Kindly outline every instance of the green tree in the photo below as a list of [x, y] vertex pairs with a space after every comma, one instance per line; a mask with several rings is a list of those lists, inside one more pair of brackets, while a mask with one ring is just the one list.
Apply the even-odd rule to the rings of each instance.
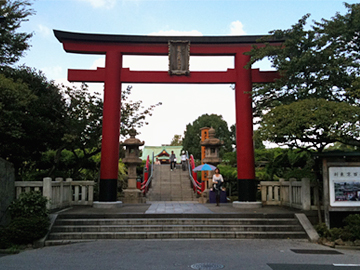
[[48, 82], [42, 73], [30, 68], [24, 67], [14, 69], [2, 66], [0, 80], [0, 155], [14, 164], [18, 174], [30, 169], [34, 166], [34, 163], [40, 159], [42, 152], [52, 148], [55, 149], [59, 146], [63, 133], [64, 113], [64, 104], [63, 99], [58, 89], [52, 82]]
[[[78, 179], [84, 179], [91, 175], [96, 175], [99, 169], [100, 161], [102, 126], [103, 101], [98, 93], [91, 94], [87, 85], [83, 84], [80, 88], [62, 86], [61, 91], [65, 99], [66, 112], [64, 133], [61, 139], [62, 143], [56, 151], [52, 151], [48, 154], [53, 157], [53, 161], [47, 157], [47, 166], [52, 165], [49, 174], [53, 176], [65, 173], [64, 177], [72, 177]], [[120, 135], [124, 137], [128, 135], [129, 130], [133, 128], [138, 128], [146, 124], [146, 117], [151, 115], [156, 106], [162, 105], [160, 103], [144, 108], [141, 107], [141, 101], [128, 101], [131, 93], [132, 86], [128, 86], [122, 93], [121, 116], [121, 120]]]
[[9, 65], [13, 64], [18, 61], [23, 54], [30, 46], [28, 42], [32, 35], [30, 32], [30, 34], [16, 31], [20, 28], [22, 22], [27, 21], [29, 16], [34, 14], [34, 11], [30, 8], [31, 4], [29, 0], [0, 0], [0, 16], [4, 16], [5, 20], [1, 23], [0, 32], [0, 65]]
[[[255, 106], [255, 115], [260, 116], [261, 132], [262, 139], [306, 149], [311, 148], [322, 151], [327, 144], [338, 141], [348, 144], [360, 145], [359, 135], [356, 129], [359, 124], [356, 120], [359, 114], [358, 108], [359, 64], [359, 52], [358, 48], [360, 12], [360, 4], [346, 5], [348, 12], [344, 15], [337, 14], [330, 20], [324, 20], [306, 28], [306, 21], [310, 15], [306, 15], [288, 30], [278, 30], [272, 31], [270, 37], [265, 38], [284, 40], [283, 45], [275, 46], [254, 47], [250, 54], [252, 58], [252, 63], [264, 58], [269, 58], [272, 64], [279, 72], [281, 77], [273, 83], [264, 85], [256, 85], [253, 90]], [[336, 132], [334, 128], [342, 128]]]
[[221, 156], [226, 152], [232, 152], [232, 146], [231, 135], [226, 121], [222, 117], [221, 115], [211, 114], [212, 115], [204, 114], [196, 119], [192, 124], [188, 124], [184, 133], [184, 137], [182, 142], [183, 148], [188, 150], [190, 155], [192, 153], [195, 159], [201, 159], [201, 148], [200, 144], [201, 138], [201, 133], [200, 129], [204, 127], [212, 127], [215, 129], [217, 138], [224, 141], [224, 147], [220, 151]]
[[305, 99], [286, 105], [281, 105], [273, 109], [263, 116], [261, 127], [257, 130], [263, 138], [279, 144], [301, 149], [314, 149], [319, 152], [322, 152], [328, 144], [342, 141], [346, 138], [360, 138], [360, 108], [356, 106], [352, 106], [346, 103], [329, 101], [322, 99]]
[[277, 180], [280, 178], [288, 179], [293, 177], [299, 179], [306, 177], [312, 179], [314, 178], [313, 168], [314, 162], [310, 152], [304, 151], [298, 149], [280, 148], [272, 148], [268, 149], [255, 149], [255, 167], [256, 178], [263, 181], [268, 181]]
[[181, 146], [182, 144], [182, 136], [180, 135], [176, 135], [178, 134], [174, 135], [174, 136], [170, 144], [172, 146]]

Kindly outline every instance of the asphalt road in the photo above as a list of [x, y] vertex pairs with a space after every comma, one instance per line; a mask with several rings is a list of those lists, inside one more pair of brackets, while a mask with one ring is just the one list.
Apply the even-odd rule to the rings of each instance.
[[129, 270], [133, 269], [140, 270], [184, 270], [195, 269], [210, 270], [214, 269], [235, 270], [258, 270], [262, 269], [269, 270], [350, 270], [360, 270], [360, 250], [338, 250], [339, 254], [326, 254], [334, 253], [334, 249], [329, 248], [302, 240], [150, 240], [109, 240], [50, 247], [23, 251], [19, 254], [0, 257], [0, 270], [11, 270], [100, 270]]

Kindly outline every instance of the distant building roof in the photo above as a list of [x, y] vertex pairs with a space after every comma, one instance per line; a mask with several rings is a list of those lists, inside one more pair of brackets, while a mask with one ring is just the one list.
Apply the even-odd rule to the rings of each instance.
[[[161, 154], [164, 150], [165, 151], [170, 155], [172, 150], [176, 156], [178, 161], [180, 160], [181, 150], [184, 148], [181, 146], [170, 146], [164, 145], [166, 146], [144, 146], [143, 151], [142, 149], [142, 154], [141, 158], [142, 160], [146, 160], [148, 155], [149, 156], [151, 160], [152, 154], [153, 152], [156, 159], [156, 156]], [[162, 159], [166, 158], [166, 155], [164, 155], [163, 154]]]

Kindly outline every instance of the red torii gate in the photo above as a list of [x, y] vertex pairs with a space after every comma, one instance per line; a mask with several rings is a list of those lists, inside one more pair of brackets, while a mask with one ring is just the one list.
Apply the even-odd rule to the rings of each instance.
[[[150, 83], [215, 84], [235, 84], [236, 124], [237, 165], [239, 201], [256, 201], [256, 188], [254, 158], [253, 137], [252, 100], [251, 95], [252, 83], [263, 83], [270, 82], [279, 77], [277, 73], [272, 71], [262, 72], [257, 69], [247, 69], [243, 67], [250, 61], [250, 56], [245, 55], [261, 36], [209, 36], [205, 37], [199, 36], [146, 36], [91, 34], [77, 33], [54, 30], [55, 37], [62, 43], [66, 52], [89, 54], [100, 54], [105, 55], [105, 68], [97, 68], [97, 70], [68, 70], [68, 80], [72, 82], [105, 82], [103, 118], [101, 161], [99, 202], [113, 202], [117, 200], [117, 184], [118, 166], [121, 89], [121, 83]], [[185, 76], [172, 75], [166, 71], [133, 71], [122, 67], [122, 55], [169, 55], [170, 41], [183, 42], [185, 39], [191, 47], [188, 55], [201, 56], [234, 56], [235, 63], [234, 68], [219, 72], [198, 72], [193, 71]], [[271, 41], [276, 44], [282, 41]]]

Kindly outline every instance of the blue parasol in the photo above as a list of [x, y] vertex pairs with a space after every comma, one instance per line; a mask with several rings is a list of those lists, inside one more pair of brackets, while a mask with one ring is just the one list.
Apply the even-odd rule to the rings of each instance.
[[216, 167], [212, 165], [208, 164], [205, 163], [205, 164], [200, 165], [194, 168], [193, 170], [194, 172], [199, 171], [211, 171], [215, 169], [216, 169]]

